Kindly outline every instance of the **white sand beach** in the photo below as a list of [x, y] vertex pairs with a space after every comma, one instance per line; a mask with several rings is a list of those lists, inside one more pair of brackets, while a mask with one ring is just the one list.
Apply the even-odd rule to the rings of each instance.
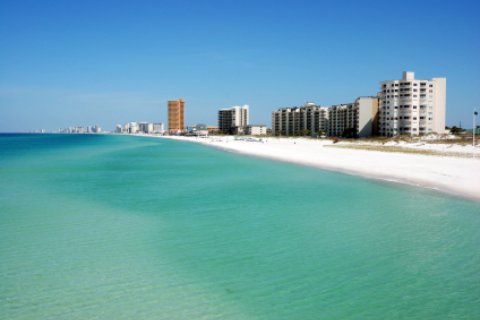
[[[194, 142], [238, 153], [305, 165], [367, 177], [404, 183], [421, 187], [435, 189], [462, 197], [480, 201], [480, 147], [465, 146], [448, 144], [429, 144], [424, 143], [410, 144], [400, 143], [399, 148], [405, 148], [391, 152], [354, 149], [359, 146], [354, 143], [339, 143], [335, 144], [330, 140], [325, 139], [285, 138], [245, 138], [240, 140], [231, 136], [202, 138], [167, 136], [166, 138]], [[412, 152], [408, 153], [401, 151], [420, 150], [419, 153]], [[423, 154], [432, 151], [439, 154]]]

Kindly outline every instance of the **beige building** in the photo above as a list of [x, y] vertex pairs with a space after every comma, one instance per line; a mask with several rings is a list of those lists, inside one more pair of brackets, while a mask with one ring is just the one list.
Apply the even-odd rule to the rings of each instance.
[[168, 100], [168, 129], [170, 134], [176, 134], [181, 132], [185, 130], [184, 119], [184, 112], [185, 102], [182, 98], [178, 100]]
[[314, 103], [308, 102], [301, 107], [293, 107], [281, 108], [273, 112], [272, 113], [272, 135], [296, 136], [322, 134], [326, 134], [328, 127], [328, 108], [315, 105]]
[[446, 78], [433, 78], [430, 80], [421, 80], [415, 79], [413, 72], [404, 72], [401, 80], [394, 80], [382, 81], [381, 85], [379, 113], [379, 134], [383, 136], [393, 136], [402, 134], [407, 135], [415, 135], [433, 133], [437, 133], [441, 134], [445, 133], [446, 91]]
[[358, 111], [357, 122], [356, 126], [357, 126], [356, 132], [358, 137], [367, 137], [371, 136], [378, 135], [378, 121], [379, 101], [379, 97], [360, 97], [354, 102], [355, 106]]
[[249, 123], [249, 105], [244, 105], [242, 106], [235, 106], [231, 108], [225, 108], [218, 111], [218, 123], [219, 131], [224, 134], [243, 134], [245, 128]]
[[267, 134], [267, 127], [264, 125], [247, 125], [245, 129], [245, 134], [250, 135], [256, 136], [265, 135]]
[[328, 136], [349, 136], [353, 134], [356, 130], [355, 126], [357, 115], [357, 111], [354, 107], [353, 103], [346, 104], [334, 105], [328, 108]]
[[306, 103], [303, 107], [283, 108], [277, 110], [272, 113], [272, 130], [274, 135], [300, 136], [305, 135], [322, 135], [335, 136], [366, 137], [375, 135], [377, 127], [378, 97], [359, 97], [352, 103], [336, 105], [329, 107], [323, 107], [317, 106], [313, 103]]
[[358, 97], [355, 102], [347, 104], [335, 105], [329, 108], [328, 131], [329, 136], [367, 137], [374, 135], [376, 135], [378, 123], [378, 109], [379, 101], [377, 97]]

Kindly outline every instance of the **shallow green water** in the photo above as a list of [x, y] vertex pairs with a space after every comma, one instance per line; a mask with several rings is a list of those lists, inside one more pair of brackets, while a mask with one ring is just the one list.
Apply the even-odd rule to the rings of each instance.
[[480, 204], [434, 192], [314, 169], [241, 156], [189, 143], [138, 137], [82, 135], [0, 135], [0, 319], [400, 319], [479, 319], [480, 312]]

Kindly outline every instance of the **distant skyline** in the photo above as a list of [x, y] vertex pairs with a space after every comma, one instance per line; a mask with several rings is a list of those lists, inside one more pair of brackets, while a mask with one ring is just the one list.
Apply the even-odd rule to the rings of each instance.
[[379, 91], [380, 81], [401, 78], [402, 71], [414, 71], [417, 79], [447, 77], [447, 124], [471, 128], [473, 108], [480, 110], [480, 21], [478, 17], [480, 4], [475, 1], [404, 1], [400, 4], [382, 1], [232, 1], [1, 1], [0, 6], [0, 132], [26, 131], [38, 129], [54, 130], [61, 127], [98, 124], [109, 131], [118, 123], [133, 121], [167, 122], [167, 100], [184, 98], [186, 124], [203, 123], [216, 125], [218, 109], [249, 104], [251, 122], [271, 125], [271, 112], [280, 107], [300, 105], [307, 101], [328, 105], [352, 102], [359, 96], [375, 95]]

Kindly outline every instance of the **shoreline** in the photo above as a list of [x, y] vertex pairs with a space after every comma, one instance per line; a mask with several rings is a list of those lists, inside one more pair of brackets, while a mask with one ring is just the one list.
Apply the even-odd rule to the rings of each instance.
[[312, 140], [301, 138], [263, 138], [261, 143], [259, 139], [246, 140], [237, 140], [230, 136], [202, 138], [194, 137], [145, 135], [147, 136], [196, 143], [239, 154], [312, 167], [324, 170], [334, 171], [365, 178], [389, 182], [393, 182], [442, 192], [458, 197], [480, 202], [480, 158], [467, 158], [433, 155], [413, 154], [398, 152], [388, 152], [356, 149], [352, 148], [333, 148], [331, 141], [317, 140]]

